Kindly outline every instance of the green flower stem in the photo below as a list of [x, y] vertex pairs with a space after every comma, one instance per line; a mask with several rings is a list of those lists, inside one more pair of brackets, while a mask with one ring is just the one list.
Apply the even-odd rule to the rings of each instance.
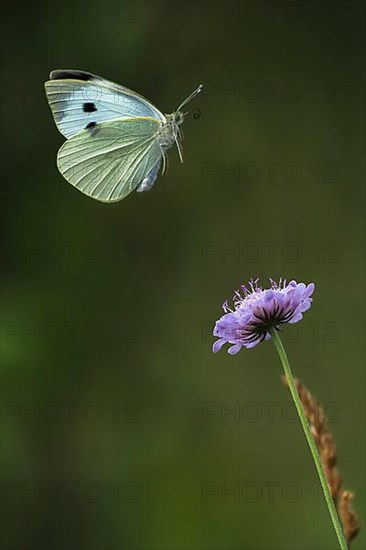
[[339, 543], [341, 550], [348, 550], [348, 546], [339, 520], [328, 482], [321, 464], [319, 453], [314, 439], [299, 396], [287, 356], [281, 340], [276, 330], [271, 331], [274, 344], [279, 355], [290, 391], [294, 402], [314, 461], [324, 494], [326, 502]]

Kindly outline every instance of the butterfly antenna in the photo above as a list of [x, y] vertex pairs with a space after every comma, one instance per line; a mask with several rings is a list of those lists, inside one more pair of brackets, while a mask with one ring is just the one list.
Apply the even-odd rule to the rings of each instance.
[[182, 107], [192, 100], [193, 98], [201, 92], [203, 86], [201, 83], [197, 88], [197, 89], [192, 92], [180, 105], [177, 110], [178, 111], [180, 111]]

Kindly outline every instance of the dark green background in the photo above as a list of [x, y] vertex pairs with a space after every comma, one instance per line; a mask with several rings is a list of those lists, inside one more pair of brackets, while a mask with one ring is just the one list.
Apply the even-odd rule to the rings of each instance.
[[[233, 357], [211, 353], [210, 326], [221, 313], [221, 304], [243, 282], [252, 277], [286, 277], [317, 284], [313, 306], [299, 325], [284, 335], [293, 370], [327, 408], [338, 447], [339, 465], [346, 487], [356, 492], [355, 506], [362, 518], [365, 511], [364, 430], [365, 380], [363, 360], [363, 133], [364, 129], [363, 84], [363, 2], [113, 2], [74, 2], [2, 3], [2, 166], [4, 244], [2, 301], [3, 479], [12, 494], [3, 493], [3, 540], [5, 549], [205, 550], [246, 549], [330, 550], [338, 547], [323, 500], [315, 502], [316, 473], [298, 423], [285, 421], [289, 395], [280, 382], [281, 366], [270, 342]], [[75, 191], [56, 170], [56, 151], [65, 140], [55, 127], [42, 87], [51, 69], [77, 68], [94, 72], [144, 94], [164, 112], [171, 112], [201, 81], [205, 86], [185, 123], [184, 164], [180, 164], [176, 150], [170, 151], [168, 171], [147, 194], [133, 194], [120, 203], [105, 206]], [[219, 492], [202, 501], [202, 487], [205, 482], [243, 489], [238, 502], [229, 494], [225, 503]], [[202, 409], [208, 401], [214, 409], [240, 407], [241, 417], [211, 415], [203, 422]], [[74, 422], [68, 419], [66, 402], [76, 402]], [[365, 548], [364, 528], [353, 545], [354, 550]], [[268, 178], [268, 163], [277, 163], [275, 178]], [[67, 486], [76, 483], [74, 502], [70, 502]], [[94, 494], [90, 483], [96, 483], [102, 494], [91, 503]], [[224, 171], [236, 165], [241, 170], [238, 177]], [[41, 487], [39, 498], [23, 491], [36, 488]], [[118, 504], [113, 497], [117, 482], [121, 490]], [[293, 162], [301, 176], [285, 169]], [[73, 339], [68, 334], [70, 323], [75, 323]], [[274, 408], [273, 422], [269, 419], [269, 402]], [[119, 422], [111, 409], [120, 406]], [[274, 487], [274, 499], [269, 498], [269, 483]], [[27, 414], [25, 408], [36, 408], [36, 415]], [[224, 92], [237, 87], [236, 95]]]

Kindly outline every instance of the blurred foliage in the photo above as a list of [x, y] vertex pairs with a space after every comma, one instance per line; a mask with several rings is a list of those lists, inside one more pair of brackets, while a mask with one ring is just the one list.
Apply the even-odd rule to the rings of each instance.
[[[3, 466], [4, 494], [2, 539], [6, 549], [204, 550], [273, 549], [310, 550], [336, 548], [337, 543], [322, 498], [317, 498], [315, 470], [298, 423], [290, 422], [286, 412], [290, 397], [280, 382], [281, 366], [270, 343], [234, 357], [211, 354], [211, 329], [225, 299], [248, 277], [283, 277], [317, 283], [314, 304], [302, 323], [284, 335], [293, 370], [329, 412], [345, 485], [356, 493], [355, 506], [362, 519], [365, 511], [365, 373], [363, 363], [364, 318], [362, 312], [363, 263], [364, 167], [361, 160], [364, 147], [363, 67], [363, 2], [259, 2], [107, 1], [2, 2], [2, 171], [3, 203], [2, 306]], [[133, 194], [116, 205], [99, 204], [73, 189], [56, 170], [56, 152], [64, 139], [55, 127], [42, 88], [50, 69], [75, 68], [91, 71], [143, 93], [164, 112], [171, 112], [201, 81], [205, 87], [184, 124], [184, 165], [172, 148], [168, 170], [148, 194]], [[353, 545], [354, 550], [365, 548], [364, 528]], [[240, 409], [239, 419], [224, 409]], [[240, 493], [224, 495], [237, 484]]]

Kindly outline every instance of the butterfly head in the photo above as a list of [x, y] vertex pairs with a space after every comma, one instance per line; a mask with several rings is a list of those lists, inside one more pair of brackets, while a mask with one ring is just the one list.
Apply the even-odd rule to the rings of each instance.
[[199, 94], [202, 88], [202, 85], [199, 85], [197, 89], [192, 92], [179, 106], [176, 111], [175, 111], [170, 115], [167, 116], [167, 117], [169, 121], [172, 125], [173, 127], [177, 128], [183, 124], [184, 118], [188, 113], [189, 112], [183, 112], [182, 108], [189, 102], [197, 95]]
[[175, 112], [173, 112], [173, 121], [176, 125], [180, 126], [183, 123], [184, 119], [184, 114], [182, 111], [178, 110]]
[[181, 141], [183, 137], [181, 126], [187, 113], [183, 112], [182, 108], [201, 91], [203, 85], [201, 85], [183, 101], [176, 111], [169, 115], [166, 115], [166, 123], [161, 129], [159, 138], [159, 142], [164, 151], [171, 146], [175, 142], [177, 146], [178, 151], [181, 162], [183, 162], [182, 150]]

